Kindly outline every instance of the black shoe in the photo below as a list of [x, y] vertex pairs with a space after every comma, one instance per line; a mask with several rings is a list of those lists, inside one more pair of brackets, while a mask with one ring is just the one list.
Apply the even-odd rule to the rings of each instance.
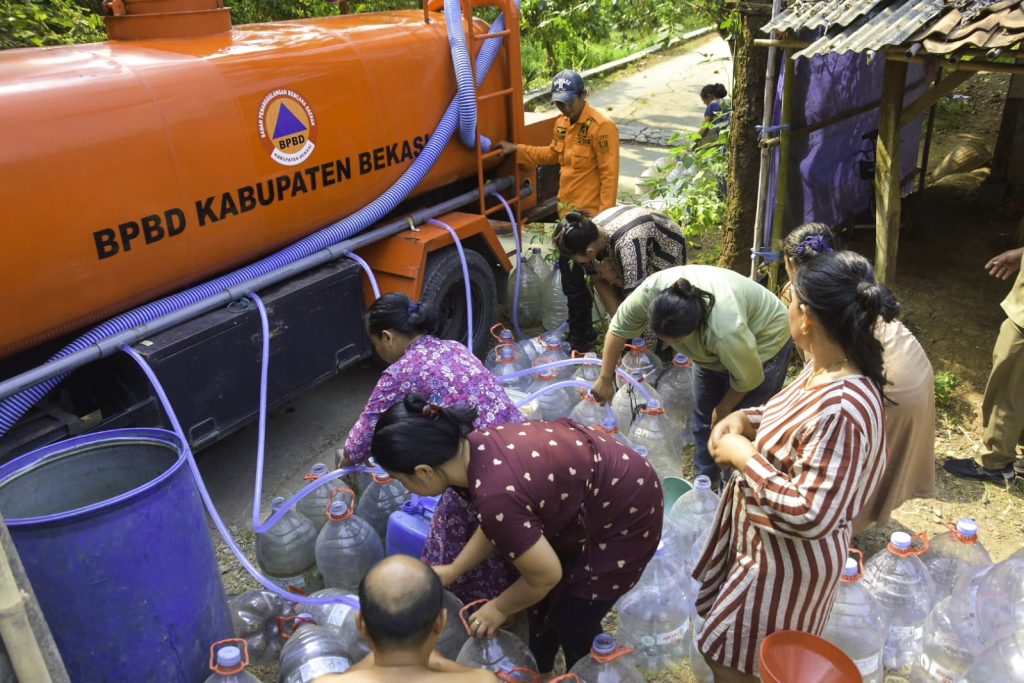
[[1013, 464], [1008, 465], [1003, 468], [996, 470], [987, 469], [977, 464], [973, 459], [964, 458], [962, 459], [948, 459], [943, 462], [944, 469], [955, 476], [963, 478], [981, 480], [999, 484], [1006, 483], [1013, 480], [1015, 476]]

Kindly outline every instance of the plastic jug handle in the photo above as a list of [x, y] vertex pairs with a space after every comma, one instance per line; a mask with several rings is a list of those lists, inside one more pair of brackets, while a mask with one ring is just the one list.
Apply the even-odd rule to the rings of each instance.
[[514, 675], [517, 673], [526, 674], [530, 683], [540, 683], [541, 679], [539, 673], [525, 667], [515, 667], [506, 671], [497, 672], [496, 677], [500, 680], [509, 683], [523, 683], [524, 678]]
[[499, 328], [503, 330], [505, 326], [500, 322], [495, 324], [490, 328], [490, 332], [493, 337], [500, 342], [502, 341], [500, 336], [500, 332], [498, 332]]
[[[240, 638], [230, 638], [214, 642], [210, 647], [210, 670], [218, 674], [225, 675], [230, 675], [238, 673], [245, 669], [249, 664], [249, 657], [247, 641]], [[220, 647], [227, 645], [234, 645], [240, 648], [242, 653], [242, 660], [236, 667], [222, 668], [216, 663], [216, 654]]]
[[978, 536], [966, 536], [959, 532], [955, 523], [951, 522], [944, 522], [943, 525], [949, 529], [953, 537], [959, 542], [965, 544], [976, 544], [978, 541]]
[[466, 614], [471, 607], [480, 606], [490, 601], [486, 599], [479, 599], [466, 604], [459, 610], [459, 617], [468, 635], [471, 633]]
[[[889, 551], [896, 555], [903, 557], [911, 555], [920, 555], [928, 551], [929, 544], [929, 540], [926, 532], [922, 531], [912, 535], [912, 544], [908, 549], [904, 550], [899, 549], [890, 541], [887, 547]], [[921, 541], [921, 545], [913, 545], [913, 538], [919, 538]]]
[[300, 615], [286, 616], [277, 616], [276, 620], [278, 633], [284, 640], [288, 640], [294, 633], [297, 628], [303, 623], [308, 623], [315, 624], [314, 620]]
[[849, 547], [847, 553], [855, 555], [858, 563], [858, 570], [856, 574], [852, 576], [841, 575], [840, 581], [846, 583], [854, 583], [863, 578], [864, 560], [863, 553], [859, 548]]
[[[330, 490], [328, 502], [326, 506], [326, 513], [329, 518], [335, 521], [340, 521], [350, 516], [354, 511], [356, 499], [355, 493], [351, 488], [345, 487], [335, 487]], [[330, 511], [331, 504], [334, 502], [335, 494], [339, 492], [345, 492], [351, 496], [351, 501], [348, 506], [348, 510], [346, 514], [337, 518], [331, 516]]]
[[623, 656], [630, 654], [634, 652], [634, 648], [629, 646], [617, 645], [616, 649], [610, 653], [604, 654], [597, 653], [591, 650], [591, 657], [596, 661], [603, 664], [613, 661]]

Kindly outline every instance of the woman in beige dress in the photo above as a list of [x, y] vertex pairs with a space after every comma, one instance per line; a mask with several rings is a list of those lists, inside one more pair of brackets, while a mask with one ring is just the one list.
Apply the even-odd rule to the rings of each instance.
[[[912, 333], [899, 320], [887, 323], [879, 321], [875, 334], [882, 345], [885, 375], [888, 382], [886, 390], [885, 420], [888, 450], [888, 460], [882, 479], [873, 496], [868, 500], [855, 520], [853, 532], [858, 533], [873, 525], [885, 526], [889, 521], [891, 512], [908, 499], [936, 497], [934, 452], [935, 420], [934, 381], [933, 369], [923, 349]], [[810, 223], [799, 226], [787, 235], [783, 244], [785, 266], [791, 282], [796, 269], [818, 254], [834, 250], [834, 237], [830, 228], [824, 224]], [[785, 299], [788, 294], [788, 284], [780, 294]]]

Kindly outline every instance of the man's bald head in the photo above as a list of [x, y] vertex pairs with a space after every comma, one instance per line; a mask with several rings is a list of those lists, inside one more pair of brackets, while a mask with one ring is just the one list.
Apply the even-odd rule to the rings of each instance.
[[371, 568], [358, 586], [362, 617], [370, 640], [378, 647], [403, 647], [421, 644], [428, 636], [441, 610], [443, 602], [443, 589], [439, 578], [433, 570], [419, 560], [407, 555], [394, 555], [384, 559]]

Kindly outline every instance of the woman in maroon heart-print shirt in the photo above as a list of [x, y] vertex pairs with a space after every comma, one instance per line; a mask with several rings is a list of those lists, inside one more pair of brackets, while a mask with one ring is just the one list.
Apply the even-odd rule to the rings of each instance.
[[471, 626], [477, 636], [492, 635], [511, 615], [530, 607], [531, 646], [542, 674], [552, 670], [559, 645], [565, 650], [567, 667], [588, 653], [594, 637], [601, 632], [601, 620], [619, 597], [635, 585], [659, 543], [663, 514], [663, 495], [657, 475], [645, 459], [613, 439], [567, 420], [500, 425], [472, 432], [474, 411], [440, 407], [412, 394], [380, 417], [371, 447], [378, 464], [415, 494], [435, 495], [451, 487], [470, 498], [481, 526], [452, 564], [434, 567], [446, 585], [496, 552], [505, 555], [522, 575], [514, 584], [474, 614]]

